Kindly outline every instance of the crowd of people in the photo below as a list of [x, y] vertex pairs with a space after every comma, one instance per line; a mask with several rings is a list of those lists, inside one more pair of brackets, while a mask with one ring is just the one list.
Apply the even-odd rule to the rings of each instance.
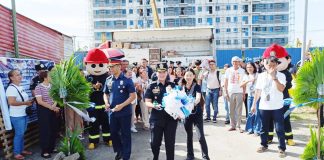
[[[215, 60], [196, 60], [188, 66], [182, 66], [180, 61], [163, 61], [156, 64], [153, 70], [149, 65], [148, 60], [144, 59], [137, 63], [129, 64], [129, 60], [117, 60], [109, 61], [105, 76], [109, 78], [95, 79], [91, 78], [93, 90], [92, 97], [97, 105], [91, 112], [89, 109], [89, 115], [99, 116], [100, 120], [89, 124], [89, 142], [88, 149], [95, 149], [98, 144], [101, 130], [104, 141], [108, 146], [112, 146], [116, 155], [115, 159], [129, 160], [131, 156], [131, 132], [139, 132], [136, 127], [142, 127], [144, 131], [151, 131], [150, 143], [154, 160], [159, 158], [161, 142], [164, 136], [167, 160], [174, 160], [175, 139], [178, 122], [163, 110], [162, 102], [163, 96], [169, 88], [179, 86], [186, 94], [195, 97], [194, 108], [190, 116], [185, 119], [183, 124], [187, 135], [187, 160], [194, 160], [193, 139], [193, 126], [195, 126], [202, 152], [202, 158], [206, 160], [211, 159], [208, 154], [208, 146], [204, 134], [204, 123], [218, 123], [219, 113], [219, 97], [223, 98], [225, 110], [225, 124], [229, 125], [228, 132], [237, 130], [241, 133], [245, 133], [261, 137], [261, 146], [256, 152], [265, 152], [272, 141], [273, 128], [275, 128], [279, 139], [279, 157], [285, 157], [286, 144], [285, 139], [289, 145], [294, 145], [289, 118], [285, 120], [283, 115], [288, 106], [284, 106], [283, 99], [289, 97], [288, 90], [291, 86], [291, 74], [278, 71], [277, 66], [281, 63], [273, 52], [279, 52], [277, 46], [266, 50], [261, 60], [246, 63], [240, 58], [236, 56], [231, 58], [231, 63], [218, 68]], [[58, 133], [57, 125], [52, 125], [59, 118], [60, 109], [48, 94], [52, 83], [48, 72], [45, 68], [37, 65], [38, 75], [32, 80], [31, 89], [36, 100], [29, 97], [20, 86], [22, 77], [17, 69], [9, 72], [10, 83], [6, 93], [10, 107], [10, 117], [15, 131], [14, 142], [14, 154], [16, 159], [24, 159], [24, 155], [31, 155], [31, 152], [24, 150], [23, 136], [27, 126], [25, 108], [37, 101], [37, 106], [40, 135], [41, 157], [50, 158], [52, 153], [58, 152], [55, 147]], [[243, 106], [245, 106], [246, 123], [245, 128], [241, 128]], [[69, 125], [70, 130], [76, 126], [83, 127], [82, 119], [72, 121], [78, 123]], [[89, 75], [85, 74], [85, 78], [89, 79]], [[80, 134], [80, 139], [84, 138]], [[138, 122], [142, 122], [140, 126]]]

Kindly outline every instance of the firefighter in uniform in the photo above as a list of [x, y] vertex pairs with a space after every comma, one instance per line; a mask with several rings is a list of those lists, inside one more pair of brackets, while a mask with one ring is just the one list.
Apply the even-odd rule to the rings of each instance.
[[110, 131], [109, 124], [108, 115], [105, 110], [105, 105], [103, 98], [103, 86], [108, 76], [107, 70], [108, 66], [108, 60], [104, 52], [99, 49], [91, 49], [88, 53], [84, 60], [86, 67], [86, 69], [89, 74], [86, 78], [92, 85], [92, 92], [90, 96], [90, 102], [94, 103], [94, 106], [87, 109], [89, 116], [97, 119], [93, 122], [90, 122], [89, 127], [89, 142], [88, 149], [94, 149], [99, 142], [100, 134], [100, 125], [101, 129], [103, 140], [108, 146], [112, 146], [112, 142], [110, 139]]
[[177, 120], [175, 120], [161, 107], [163, 96], [166, 92], [167, 88], [168, 89], [174, 88], [175, 84], [166, 80], [167, 76], [167, 67], [166, 63], [161, 63], [157, 65], [157, 80], [149, 85], [147, 89], [145, 94], [145, 98], [146, 106], [152, 109], [150, 118], [151, 140], [151, 148], [154, 157], [153, 160], [158, 160], [159, 156], [160, 148], [163, 135], [164, 135], [165, 145], [167, 160], [174, 160], [174, 156], [175, 140], [177, 125]]
[[117, 153], [115, 159], [116, 160], [122, 159], [125, 160], [129, 160], [131, 153], [131, 127], [132, 109], [131, 102], [135, 100], [136, 96], [134, 84], [133, 84], [132, 80], [124, 76], [124, 75], [121, 71], [121, 61], [112, 59], [109, 63], [111, 75], [112, 76], [108, 77], [105, 83], [103, 93], [104, 91], [104, 98], [106, 109], [109, 112], [111, 137], [112, 139], [114, 152]]

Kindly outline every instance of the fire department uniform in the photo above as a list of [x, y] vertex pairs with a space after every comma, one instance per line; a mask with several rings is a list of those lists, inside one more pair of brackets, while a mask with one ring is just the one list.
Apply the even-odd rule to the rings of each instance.
[[[105, 105], [103, 98], [103, 85], [101, 88], [97, 90], [93, 88], [93, 91], [90, 96], [90, 101], [94, 103], [95, 103], [95, 107], [91, 107], [87, 109], [88, 112], [90, 117], [94, 117], [97, 119], [93, 122], [90, 122], [89, 135], [89, 143], [93, 143], [95, 144], [99, 143], [100, 133], [100, 125], [103, 139], [104, 142], [109, 145], [111, 145], [111, 141], [110, 144], [109, 144], [110, 138], [110, 129], [109, 124], [108, 115], [105, 110]], [[93, 84], [95, 84], [98, 82], [104, 85], [107, 77], [108, 77], [108, 74], [104, 74], [99, 76], [92, 75], [86, 76], [87, 80]]]

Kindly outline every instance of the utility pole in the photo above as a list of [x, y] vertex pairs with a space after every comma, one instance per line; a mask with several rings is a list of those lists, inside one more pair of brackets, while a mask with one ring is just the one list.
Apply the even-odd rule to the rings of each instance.
[[13, 28], [14, 44], [15, 54], [15, 58], [19, 58], [19, 54], [18, 39], [17, 26], [16, 17], [16, 13], [15, 0], [11, 0], [12, 4], [12, 20]]
[[305, 0], [305, 6], [304, 19], [304, 23], [303, 38], [303, 46], [301, 54], [301, 67], [304, 63], [305, 59], [305, 52], [307, 52], [306, 48], [307, 28], [307, 22], [308, 6], [308, 0]]

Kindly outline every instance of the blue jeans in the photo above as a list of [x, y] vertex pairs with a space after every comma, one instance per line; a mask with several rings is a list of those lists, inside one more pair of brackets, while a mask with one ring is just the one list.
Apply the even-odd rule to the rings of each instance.
[[21, 154], [24, 148], [24, 134], [27, 128], [27, 116], [24, 116], [20, 117], [10, 117], [11, 122], [14, 129], [14, 133], [13, 148], [14, 155]]
[[251, 110], [251, 108], [253, 104], [254, 97], [250, 96], [249, 96], [247, 100], [248, 116], [246, 124], [245, 130], [248, 132], [260, 134], [261, 127], [261, 123], [259, 107], [259, 102], [258, 100], [256, 108], [257, 112], [256, 113], [252, 115], [250, 114]]
[[206, 106], [207, 118], [210, 118], [210, 104], [212, 103], [213, 108], [214, 112], [213, 119], [216, 119], [218, 112], [218, 100], [219, 88], [215, 88], [217, 89], [207, 89], [206, 96]]
[[261, 129], [262, 125], [260, 113], [259, 106], [260, 100], [257, 101], [256, 111], [254, 123], [254, 127], [253, 129], [254, 133], [261, 134]]
[[229, 121], [230, 120], [230, 116], [229, 109], [228, 101], [224, 95], [223, 97], [224, 102], [226, 113], [226, 121]]

